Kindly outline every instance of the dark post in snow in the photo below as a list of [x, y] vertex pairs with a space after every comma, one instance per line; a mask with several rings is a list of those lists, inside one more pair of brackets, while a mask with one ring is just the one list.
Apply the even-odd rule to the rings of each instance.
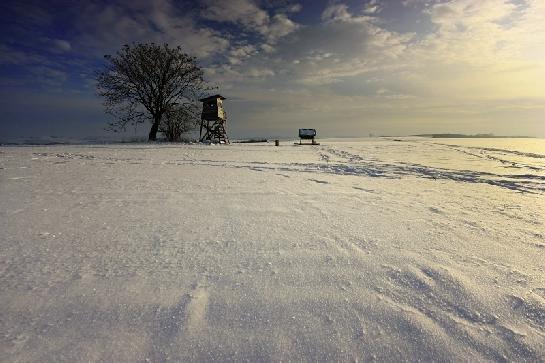
[[224, 97], [218, 94], [200, 99], [203, 104], [203, 108], [201, 116], [200, 135], [200, 141], [204, 142], [230, 143], [225, 128], [226, 124], [226, 114], [223, 108], [223, 103]]

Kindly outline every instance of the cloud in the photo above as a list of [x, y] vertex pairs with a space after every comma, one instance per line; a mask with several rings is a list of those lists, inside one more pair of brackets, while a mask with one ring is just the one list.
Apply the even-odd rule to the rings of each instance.
[[334, 4], [336, 5], [331, 5], [324, 9], [320, 18], [325, 21], [343, 21], [350, 20], [353, 16], [349, 13], [348, 6], [344, 4]]
[[251, 28], [255, 28], [263, 25], [268, 22], [269, 18], [267, 12], [260, 8], [251, 0], [233, 0], [229, 1], [213, 0], [204, 0], [204, 8], [201, 12], [201, 14], [204, 18], [220, 22], [226, 22], [239, 23]]
[[402, 0], [401, 2], [402, 6], [407, 7], [416, 7], [423, 6], [427, 7], [436, 3], [443, 1], [444, 0]]
[[[526, 10], [519, 17], [513, 18], [520, 10], [515, 3], [498, 0], [484, 0], [477, 2], [469, 0], [461, 0], [435, 5], [427, 10], [431, 21], [438, 26], [438, 30], [426, 37], [414, 53], [425, 53], [426, 57], [450, 64], [456, 63], [470, 66], [487, 67], [491, 70], [496, 70], [503, 67], [510, 67], [519, 62], [527, 62], [530, 58], [525, 54], [530, 49], [535, 49], [544, 44], [545, 16], [542, 1], [528, 2]], [[505, 19], [511, 19], [506, 25]]]
[[267, 38], [270, 42], [274, 42], [278, 39], [283, 37], [289, 34], [298, 29], [299, 25], [290, 20], [286, 15], [282, 14], [276, 14], [272, 19], [267, 27], [263, 28], [262, 32]]
[[452, 29], [458, 24], [477, 27], [486, 25], [492, 22], [497, 21], [511, 14], [516, 7], [514, 3], [498, 0], [482, 0], [478, 2], [467, 0], [461, 0], [454, 2], [454, 1], [443, 3], [433, 5], [429, 11], [432, 22], [440, 25]]
[[247, 72], [247, 73], [250, 77], [259, 78], [267, 77], [276, 75], [275, 74], [275, 73], [272, 69], [264, 68], [250, 68]]
[[275, 49], [272, 45], [265, 43], [260, 45], [261, 49], [266, 53], [272, 53]]
[[240, 64], [246, 59], [250, 57], [256, 53], [257, 51], [256, 47], [252, 45], [244, 45], [242, 46], [236, 47], [232, 47], [230, 51], [229, 50], [229, 55], [228, 59], [231, 64]]
[[[383, 29], [376, 22], [376, 18], [366, 15], [363, 7], [360, 14], [352, 14], [346, 5], [337, 4], [326, 7], [322, 12], [321, 23], [302, 26], [281, 37], [274, 47], [267, 43], [261, 45], [262, 53], [254, 52], [250, 55], [230, 60], [232, 67], [218, 67], [215, 77], [223, 84], [235, 83], [241, 86], [245, 79], [250, 79], [250, 73], [257, 74], [261, 77], [278, 84], [279, 89], [290, 87], [310, 87], [338, 83], [344, 77], [350, 77], [382, 69], [391, 70], [403, 66], [394, 62], [405, 49], [413, 38], [414, 34], [401, 34]], [[246, 71], [251, 68], [268, 70], [258, 73]], [[369, 2], [371, 6], [378, 5], [374, 2]], [[274, 80], [270, 79], [274, 74]]]
[[15, 77], [3, 75], [0, 79], [0, 86], [3, 88], [20, 90], [18, 89], [30, 88], [36, 91], [39, 90], [56, 93], [63, 91], [65, 91], [65, 84], [69, 77], [68, 73], [53, 66], [47, 65], [42, 65], [33, 64], [29, 65], [25, 65], [26, 72]]
[[429, 34], [408, 48], [403, 58], [413, 76], [418, 76], [421, 84], [434, 89], [433, 99], [438, 100], [446, 98], [459, 100], [461, 102], [485, 102], [483, 100], [517, 98], [526, 96], [541, 97], [545, 92], [545, 87], [536, 83], [535, 79], [545, 78], [545, 51], [545, 9], [542, 1], [532, 1], [522, 4], [498, 0], [485, 0], [477, 2], [469, 0], [457, 0], [430, 6], [426, 11], [431, 20], [437, 27], [436, 31]]
[[54, 46], [54, 49], [57, 50], [61, 51], [66, 52], [71, 50], [71, 45], [68, 41], [60, 39], [54, 39], [52, 42]]
[[60, 91], [62, 87], [68, 78], [68, 74], [66, 72], [50, 67], [40, 66], [35, 67], [31, 67], [30, 71], [33, 76], [29, 81], [33, 83], [42, 87], [45, 87], [50, 90], [55, 89]]
[[372, 0], [364, 6], [364, 8], [363, 12], [366, 14], [377, 14], [382, 11], [382, 7], [378, 1], [379, 0]]
[[[204, 8], [201, 12], [201, 17], [218, 22], [228, 22], [242, 26], [246, 30], [255, 32], [265, 37], [269, 43], [275, 43], [278, 39], [287, 35], [299, 28], [299, 25], [288, 18], [288, 16], [280, 11], [273, 16], [270, 16], [267, 11], [257, 6], [255, 2], [251, 0], [234, 0], [230, 1], [214, 0], [204, 0]], [[295, 7], [287, 7], [292, 12], [296, 12], [299, 8], [296, 4]]]
[[48, 61], [46, 57], [21, 50], [17, 49], [12, 46], [8, 46], [0, 43], [0, 64], [7, 65], [26, 65], [36, 63], [44, 63]]
[[303, 8], [301, 4], [291, 4], [286, 10], [287, 12], [294, 13], [300, 12], [302, 9]]

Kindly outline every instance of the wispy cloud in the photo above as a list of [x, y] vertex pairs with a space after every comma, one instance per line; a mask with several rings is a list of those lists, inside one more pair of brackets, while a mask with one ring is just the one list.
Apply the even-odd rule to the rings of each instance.
[[302, 6], [295, 4], [286, 8], [281, 8], [277, 13], [272, 16], [265, 10], [261, 8], [252, 0], [234, 0], [230, 1], [212, 0], [205, 0], [203, 9], [200, 14], [203, 18], [219, 22], [229, 22], [241, 26], [244, 30], [257, 33], [263, 36], [270, 43], [274, 43], [279, 39], [289, 34], [298, 29], [299, 25], [290, 19], [284, 12], [296, 12], [300, 10]]

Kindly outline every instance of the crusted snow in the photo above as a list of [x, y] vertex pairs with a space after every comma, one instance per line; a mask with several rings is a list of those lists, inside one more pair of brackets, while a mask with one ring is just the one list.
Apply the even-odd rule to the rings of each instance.
[[292, 360], [467, 361], [480, 360], [539, 361], [545, 357], [545, 144], [540, 140], [509, 144], [505, 141], [445, 140], [407, 138], [400, 141], [380, 139], [352, 142], [321, 140], [321, 146], [295, 146], [285, 141], [279, 148], [268, 144], [196, 145], [97, 145], [93, 146], [0, 147], [0, 361], [161, 361]]

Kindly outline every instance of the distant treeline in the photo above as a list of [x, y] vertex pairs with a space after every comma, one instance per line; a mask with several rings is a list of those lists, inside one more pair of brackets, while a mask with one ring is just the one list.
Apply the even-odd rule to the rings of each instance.
[[425, 134], [411, 135], [414, 136], [422, 137], [441, 138], [533, 138], [530, 136], [497, 136], [493, 134], [489, 133], [490, 134], [477, 134], [471, 135], [461, 134], [441, 133], [439, 134]]

